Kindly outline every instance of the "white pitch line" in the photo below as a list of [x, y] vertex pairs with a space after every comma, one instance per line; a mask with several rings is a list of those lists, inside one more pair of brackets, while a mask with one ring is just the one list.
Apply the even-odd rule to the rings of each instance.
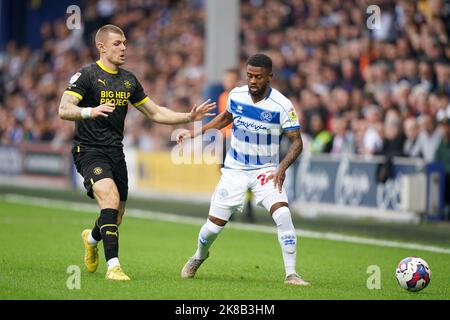
[[[406, 243], [397, 241], [385, 240], [334, 233], [313, 231], [302, 229], [296, 229], [297, 235], [300, 237], [318, 239], [322, 239], [334, 241], [377, 246], [416, 250], [426, 251], [435, 253], [450, 254], [450, 249], [446, 248], [415, 243]], [[96, 214], [98, 210], [97, 205], [49, 199], [13, 194], [0, 195], [5, 202], [35, 205], [49, 208], [60, 209], [68, 209]], [[196, 218], [161, 212], [137, 209], [126, 209], [126, 215], [131, 217], [186, 224], [197, 225], [202, 225], [206, 218]], [[247, 230], [274, 234], [276, 231], [276, 227], [256, 225], [236, 222], [230, 222], [229, 227], [234, 229]]]

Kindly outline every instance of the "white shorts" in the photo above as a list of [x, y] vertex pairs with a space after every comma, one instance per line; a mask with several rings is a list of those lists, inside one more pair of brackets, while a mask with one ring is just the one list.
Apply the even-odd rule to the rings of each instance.
[[225, 168], [221, 168], [222, 176], [212, 196], [209, 214], [222, 220], [228, 221], [232, 214], [237, 211], [242, 212], [245, 194], [249, 188], [252, 191], [257, 205], [261, 205], [269, 211], [273, 204], [280, 202], [288, 202], [286, 191], [283, 186], [281, 194], [274, 186], [273, 179], [268, 180], [267, 177], [276, 169], [272, 167], [256, 170], [241, 170]]

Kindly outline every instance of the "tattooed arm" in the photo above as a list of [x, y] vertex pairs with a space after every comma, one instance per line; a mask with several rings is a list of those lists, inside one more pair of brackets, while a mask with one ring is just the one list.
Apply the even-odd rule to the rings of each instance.
[[286, 155], [279, 165], [277, 169], [273, 174], [273, 179], [275, 187], [279, 186], [277, 187], [281, 193], [282, 188], [285, 178], [285, 173], [288, 167], [298, 158], [301, 153], [303, 149], [303, 142], [301, 137], [300, 130], [293, 130], [285, 133], [286, 136], [290, 139], [291, 143], [290, 147]]
[[78, 107], [78, 103], [82, 100], [77, 97], [71, 94], [64, 92], [60, 102], [58, 113], [59, 117], [64, 120], [76, 121], [86, 119], [96, 118], [101, 116], [108, 117], [108, 113], [114, 112], [114, 104], [108, 102], [93, 108], [84, 108]]

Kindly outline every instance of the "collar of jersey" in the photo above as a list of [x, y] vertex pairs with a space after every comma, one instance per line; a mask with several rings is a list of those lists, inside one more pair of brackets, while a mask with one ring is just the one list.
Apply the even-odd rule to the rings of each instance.
[[111, 74], [117, 74], [118, 72], [118, 70], [112, 70], [106, 67], [102, 64], [100, 60], [96, 61], [96, 62], [100, 68], [107, 72]]

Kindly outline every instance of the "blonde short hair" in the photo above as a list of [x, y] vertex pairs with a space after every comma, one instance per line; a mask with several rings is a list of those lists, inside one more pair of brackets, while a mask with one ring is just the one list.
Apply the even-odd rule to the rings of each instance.
[[95, 41], [96, 43], [104, 41], [104, 39], [107, 33], [109, 32], [121, 35], [125, 36], [124, 35], [124, 33], [122, 29], [114, 25], [110, 24], [109, 24], [101, 27], [97, 32], [95, 37]]

